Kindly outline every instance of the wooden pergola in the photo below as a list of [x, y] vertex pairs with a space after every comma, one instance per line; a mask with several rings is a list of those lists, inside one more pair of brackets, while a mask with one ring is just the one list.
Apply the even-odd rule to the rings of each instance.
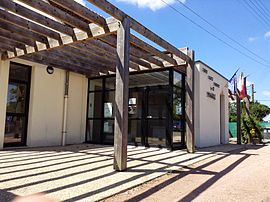
[[[115, 151], [114, 169], [121, 171], [127, 169], [127, 146], [128, 124], [128, 83], [130, 71], [141, 71], [149, 69], [170, 67], [179, 68], [183, 71], [183, 67], [186, 74], [186, 125], [187, 147], [189, 152], [194, 152], [194, 130], [193, 115], [194, 73], [193, 69], [194, 65], [194, 55], [192, 51], [186, 51], [186, 53], [175, 47], [110, 3], [105, 0], [87, 0], [92, 4], [110, 15], [112, 17], [105, 18], [78, 3], [73, 0], [0, 0], [0, 51], [3, 60], [15, 58], [19, 58], [86, 75], [87, 77], [91, 77], [109, 74], [116, 74], [116, 88], [115, 99], [116, 107], [114, 139]], [[146, 38], [162, 48], [164, 50], [160, 50], [134, 35], [130, 34], [130, 29]]]

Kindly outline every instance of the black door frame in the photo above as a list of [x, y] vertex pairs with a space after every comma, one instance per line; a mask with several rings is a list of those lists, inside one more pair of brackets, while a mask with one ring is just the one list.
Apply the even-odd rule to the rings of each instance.
[[[185, 73], [173, 68], [166, 68], [162, 69], [156, 69], [144, 71], [143, 73], [146, 73], [164, 71], [169, 70], [169, 82], [168, 89], [168, 93], [167, 108], [168, 110], [166, 126], [166, 147], [171, 150], [178, 149], [182, 149], [186, 147], [185, 142], [185, 128], [181, 135], [181, 143], [173, 143], [173, 126], [174, 122], [173, 117], [173, 92], [174, 84], [173, 82], [174, 72], [177, 72], [183, 75], [182, 85], [185, 90]], [[106, 75], [97, 78], [95, 77], [88, 79], [88, 91], [87, 106], [89, 106], [89, 93], [102, 92], [102, 103], [104, 103], [104, 94], [109, 91], [113, 91], [113, 89], [109, 90], [105, 90], [105, 79], [114, 77]], [[104, 109], [102, 109], [102, 117], [98, 118], [93, 117], [88, 119], [88, 109], [87, 112], [86, 119], [85, 142], [90, 143], [98, 143], [93, 141], [88, 140], [87, 133], [88, 120], [97, 120], [101, 121], [101, 126], [100, 130], [101, 140], [100, 144], [107, 144], [103, 142], [103, 126], [105, 118], [104, 117]], [[145, 131], [146, 125], [146, 121], [142, 118], [147, 116], [145, 110], [143, 110], [141, 118], [130, 118], [129, 120], [141, 120], [141, 129], [142, 133], [141, 138], [142, 144], [138, 144], [141, 145], [146, 146], [146, 129]], [[102, 89], [97, 91], [89, 91], [89, 85], [91, 80], [95, 80], [97, 79], [102, 79]], [[146, 105], [146, 90], [149, 86], [145, 86], [143, 87], [139, 87], [129, 88], [129, 92], [135, 91], [142, 91], [143, 94], [142, 99], [143, 105]], [[185, 93], [181, 94], [183, 110], [183, 114], [185, 114]], [[137, 72], [132, 72], [131, 75], [136, 74], [142, 74]], [[152, 88], [160, 88], [160, 86], [150, 86]], [[185, 118], [184, 115], [182, 121], [185, 122]]]
[[[26, 68], [30, 68], [28, 70], [28, 76], [29, 80], [27, 81], [23, 81], [16, 79], [9, 78], [8, 85], [12, 83], [17, 84], [22, 84], [26, 85], [26, 93], [25, 104], [25, 108], [24, 113], [12, 113], [6, 112], [6, 117], [9, 116], [13, 116], [24, 117], [25, 119], [24, 123], [23, 124], [23, 133], [21, 138], [21, 142], [9, 143], [5, 143], [4, 141], [4, 147], [11, 147], [22, 146], [26, 146], [27, 141], [28, 123], [29, 113], [30, 95], [31, 77], [32, 67], [27, 65], [22, 64], [13, 62], [10, 62], [10, 68], [12, 64], [16, 64]], [[12, 69], [8, 70], [11, 71], [11, 70]]]

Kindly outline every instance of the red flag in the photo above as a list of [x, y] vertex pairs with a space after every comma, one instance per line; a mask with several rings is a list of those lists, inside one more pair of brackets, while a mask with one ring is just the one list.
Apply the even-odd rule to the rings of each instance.
[[247, 97], [246, 81], [247, 76], [246, 78], [245, 76], [244, 78], [243, 73], [241, 73], [238, 83], [237, 88], [239, 95], [239, 97], [241, 100], [245, 98], [246, 97]]

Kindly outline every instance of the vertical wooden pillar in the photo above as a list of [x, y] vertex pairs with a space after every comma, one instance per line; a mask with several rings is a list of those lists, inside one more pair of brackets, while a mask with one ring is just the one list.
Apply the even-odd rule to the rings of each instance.
[[115, 103], [115, 117], [114, 140], [114, 169], [118, 171], [123, 171], [127, 169], [127, 153], [128, 131], [128, 109], [129, 87], [129, 57], [130, 35], [130, 28], [129, 21], [126, 17], [120, 24], [119, 22], [119, 27], [117, 31], [117, 57], [116, 76], [116, 80]]
[[239, 144], [240, 146], [241, 142], [241, 101], [238, 94], [236, 95], [237, 113], [237, 144]]
[[191, 60], [188, 65], [187, 63], [186, 80], [186, 107], [185, 111], [186, 123], [186, 139], [187, 151], [190, 153], [194, 153], [195, 151], [195, 146], [194, 127], [194, 80], [195, 73], [194, 68], [194, 51], [188, 51], [188, 55], [191, 59]]

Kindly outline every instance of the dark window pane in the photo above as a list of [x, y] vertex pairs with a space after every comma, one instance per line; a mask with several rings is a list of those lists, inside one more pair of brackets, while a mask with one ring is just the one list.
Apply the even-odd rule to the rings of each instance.
[[183, 98], [184, 97], [183, 94], [184, 91], [182, 89], [175, 87], [174, 88], [173, 93], [174, 91], [173, 98], [173, 116], [174, 120], [179, 120], [184, 115], [183, 112], [184, 114]]
[[27, 82], [31, 79], [29, 77], [30, 75], [31, 68], [30, 66], [26, 66], [21, 64], [11, 62], [10, 64], [9, 79], [14, 80], [23, 81]]
[[7, 106], [7, 113], [23, 113], [25, 112], [26, 96], [26, 92], [27, 86], [24, 84], [9, 83], [8, 87]]
[[165, 147], [166, 145], [166, 120], [149, 120], [148, 123], [148, 137], [147, 139], [149, 146], [160, 146]]
[[174, 85], [178, 87], [182, 87], [182, 74], [174, 71]]
[[130, 75], [129, 80], [129, 86], [130, 88], [139, 87], [151, 86], [164, 85], [169, 85], [169, 71], [162, 71], [160, 72], [156, 72], [146, 73], [140, 74]]
[[164, 91], [151, 91], [149, 92], [148, 101], [148, 113], [147, 118], [161, 118], [166, 119], [168, 110], [167, 97], [168, 99], [168, 92]]
[[104, 137], [103, 142], [107, 144], [113, 144], [114, 140], [114, 120], [104, 120], [103, 131], [103, 133]]
[[115, 77], [109, 77], [111, 78], [106, 78], [105, 81], [105, 89], [108, 90], [114, 90], [115, 88]]
[[114, 109], [115, 99], [115, 92], [113, 91], [106, 91], [105, 94], [104, 109], [104, 118], [113, 118], [114, 116], [114, 111], [113, 107]]
[[143, 93], [141, 92], [130, 92], [129, 103], [128, 109], [129, 113], [129, 118], [142, 118], [143, 99]]
[[178, 120], [180, 121], [174, 121], [173, 124], [173, 143], [182, 143], [183, 139], [182, 141], [182, 137], [184, 132], [185, 122], [182, 120]]
[[173, 105], [173, 116], [175, 120], [176, 120], [180, 119], [183, 114], [183, 107], [181, 98], [175, 97], [174, 96]]
[[87, 122], [87, 141], [89, 141], [95, 143], [101, 143], [101, 120], [90, 120], [90, 118]]
[[140, 120], [129, 120], [128, 141], [130, 143], [137, 145], [141, 145], [142, 141], [141, 139], [142, 135], [142, 131], [141, 122]]
[[89, 91], [99, 91], [103, 89], [103, 80], [101, 79], [93, 79], [95, 80], [90, 80], [89, 89]]
[[25, 117], [11, 116], [7, 116], [6, 118], [5, 131], [4, 142], [9, 144], [10, 143], [18, 143], [22, 142], [22, 138], [24, 134]]
[[89, 97], [88, 110], [88, 118], [102, 118], [102, 93], [100, 92], [92, 92], [94, 93], [89, 93]]

